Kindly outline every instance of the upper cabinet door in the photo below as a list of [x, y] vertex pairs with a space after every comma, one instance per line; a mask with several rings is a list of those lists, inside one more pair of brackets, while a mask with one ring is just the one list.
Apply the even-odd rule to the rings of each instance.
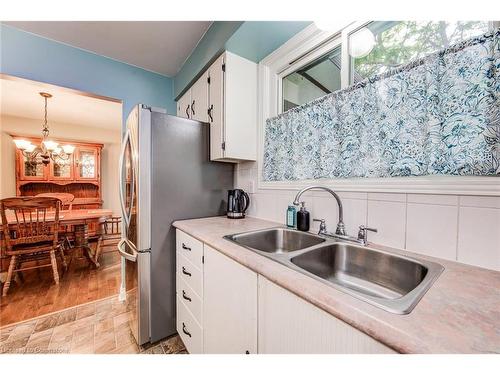
[[86, 147], [78, 147], [76, 154], [75, 166], [76, 172], [76, 180], [98, 180], [100, 171], [99, 158], [99, 154], [100, 150], [98, 148]]
[[42, 181], [47, 180], [48, 176], [48, 168], [42, 162], [42, 158], [39, 154], [35, 159], [36, 160], [31, 160], [25, 157], [20, 150], [16, 150], [16, 156], [18, 160], [17, 164], [19, 180], [26, 181]]
[[191, 89], [191, 111], [192, 119], [197, 121], [208, 122], [208, 99], [209, 97], [208, 72], [205, 72], [196, 82]]
[[190, 119], [192, 118], [191, 107], [191, 89], [190, 89], [178, 100], [177, 107], [177, 116], [180, 117]]
[[224, 157], [225, 140], [224, 137], [224, 83], [225, 55], [223, 54], [210, 66], [208, 73], [210, 78], [209, 91], [209, 95], [208, 116], [211, 127], [210, 128], [211, 160], [216, 160]]
[[66, 160], [59, 159], [55, 162], [51, 161], [50, 166], [50, 170], [49, 179], [52, 180], [70, 181], [74, 180], [74, 154], [70, 154]]

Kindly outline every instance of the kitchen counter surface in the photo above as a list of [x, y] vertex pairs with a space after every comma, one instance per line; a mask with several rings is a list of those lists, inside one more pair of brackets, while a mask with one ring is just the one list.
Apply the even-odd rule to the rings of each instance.
[[222, 237], [229, 234], [280, 226], [278, 223], [252, 218], [233, 220], [222, 217], [175, 221], [174, 226], [214, 248], [222, 253], [327, 312], [401, 353], [500, 353], [500, 272], [498, 272], [372, 244], [369, 246], [402, 255], [409, 255], [416, 258], [427, 259], [441, 264], [446, 268], [409, 315], [401, 315], [390, 313], [369, 304], [263, 256], [227, 240]]

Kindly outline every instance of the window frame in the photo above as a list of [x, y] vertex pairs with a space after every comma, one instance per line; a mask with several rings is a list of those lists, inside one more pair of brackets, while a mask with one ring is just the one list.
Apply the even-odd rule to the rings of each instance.
[[278, 113], [283, 113], [283, 79], [289, 75], [299, 70], [319, 58], [339, 47], [341, 48], [341, 89], [344, 88], [344, 83], [342, 77], [343, 65], [343, 61], [342, 39], [341, 35], [334, 35], [332, 38], [328, 39], [322, 44], [303, 57], [297, 60], [278, 73], [278, 88], [277, 86], [278, 94]]
[[[500, 196], [500, 176], [433, 176], [374, 178], [356, 178], [289, 181], [263, 181], [262, 176], [262, 166], [264, 151], [265, 124], [267, 119], [279, 114], [282, 107], [282, 78], [288, 74], [311, 62], [314, 58], [319, 56], [319, 51], [325, 53], [340, 41], [342, 50], [341, 89], [348, 87], [350, 82], [351, 69], [344, 69], [352, 63], [348, 53], [348, 40], [350, 35], [359, 29], [373, 21], [362, 21], [364, 22], [339, 23], [336, 31], [321, 31], [313, 23], [307, 27], [261, 61], [258, 68], [259, 73], [258, 122], [258, 141], [257, 186], [259, 190], [296, 190], [312, 184], [319, 184], [331, 187], [337, 191], [354, 192], [369, 192], [460, 195]], [[492, 22], [490, 28], [499, 27], [498, 23]]]

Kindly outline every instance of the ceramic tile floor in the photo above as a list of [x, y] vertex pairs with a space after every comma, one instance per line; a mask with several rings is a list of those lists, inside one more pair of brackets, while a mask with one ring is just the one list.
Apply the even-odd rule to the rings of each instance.
[[136, 344], [129, 327], [128, 322], [130, 316], [126, 303], [119, 302], [116, 296], [106, 299], [78, 306], [27, 321], [0, 328], [0, 353], [20, 354], [25, 353], [34, 354], [38, 353], [93, 354], [185, 354], [186, 350], [180, 338], [176, 335], [156, 343], [140, 347]]

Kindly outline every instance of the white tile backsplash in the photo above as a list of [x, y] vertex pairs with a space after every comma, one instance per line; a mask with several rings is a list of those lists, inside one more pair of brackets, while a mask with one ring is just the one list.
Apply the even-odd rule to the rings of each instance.
[[[369, 233], [369, 241], [380, 244], [445, 259], [449, 259], [500, 271], [500, 197], [392, 193], [364, 192], [338, 192], [344, 206], [344, 218], [347, 232], [356, 237], [359, 225], [363, 224], [377, 228], [379, 233]], [[258, 180], [256, 163], [244, 163], [236, 168], [235, 184], [245, 190], [250, 181], [254, 181], [256, 194], [251, 194], [252, 203], [247, 215], [284, 223], [287, 206], [292, 202], [297, 190], [257, 189]], [[334, 199], [330, 194], [320, 191], [306, 192], [302, 197], [312, 218], [326, 218], [328, 231], [334, 231], [338, 218], [338, 210]], [[311, 230], [318, 231], [318, 224], [311, 222]]]
[[500, 209], [500, 197], [482, 196], [460, 196], [460, 206], [467, 207], [477, 207], [492, 208], [496, 208]]
[[410, 203], [434, 204], [440, 205], [444, 205], [457, 206], [458, 204], [458, 196], [450, 195], [443, 195], [421, 194], [407, 194], [407, 202]]
[[248, 216], [255, 216], [263, 219], [275, 221], [279, 221], [278, 213], [275, 196], [274, 194], [262, 193], [252, 194], [250, 196], [251, 203], [248, 212]]
[[422, 204], [408, 203], [407, 210], [406, 249], [413, 252], [433, 256], [450, 260], [456, 260], [457, 256], [457, 222], [458, 206], [444, 206], [432, 204]]
[[[342, 199], [344, 220], [345, 228], [348, 233], [356, 235], [360, 225], [366, 225], [367, 209], [367, 204], [366, 200], [350, 199]], [[338, 206], [334, 198], [323, 196], [321, 197], [313, 197], [313, 205], [310, 210], [311, 218], [324, 219], [326, 220], [327, 230], [331, 232], [335, 232], [338, 221]], [[319, 230], [319, 222], [312, 222], [311, 226], [315, 232]]]
[[368, 200], [367, 226], [378, 229], [377, 233], [369, 232], [369, 241], [372, 242], [394, 247], [401, 248], [405, 247], [406, 213], [406, 204], [402, 202], [376, 201], [372, 201]]
[[406, 194], [398, 193], [368, 193], [367, 198], [368, 196], [368, 200], [384, 201], [399, 202], [406, 202]]
[[496, 270], [500, 270], [500, 209], [488, 208], [466, 207], [461, 207], [459, 215], [458, 244], [458, 261]]

